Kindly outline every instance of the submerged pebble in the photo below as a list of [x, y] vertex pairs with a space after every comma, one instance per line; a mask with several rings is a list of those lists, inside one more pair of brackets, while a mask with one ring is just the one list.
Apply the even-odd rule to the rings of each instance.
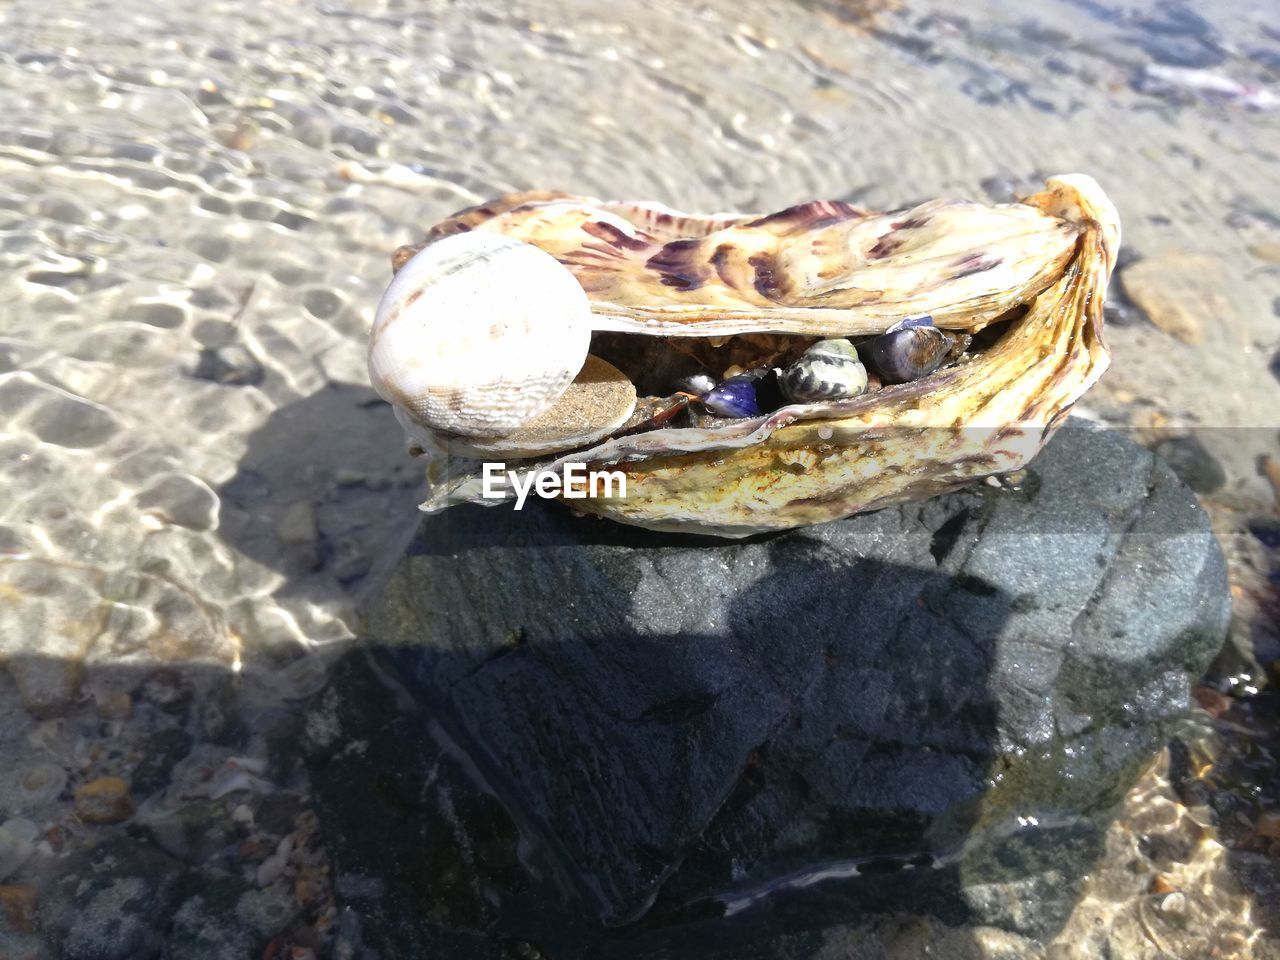
[[51, 397], [31, 417], [30, 424], [32, 431], [43, 442], [71, 449], [84, 449], [98, 446], [108, 441], [121, 427], [120, 421], [108, 410], [94, 403], [71, 396], [56, 395]]
[[84, 821], [97, 824], [115, 823], [127, 819], [133, 813], [133, 804], [128, 785], [119, 777], [103, 777], [85, 784], [75, 790], [74, 799], [76, 814]]
[[0, 826], [0, 882], [4, 882], [18, 871], [35, 852], [34, 842], [39, 832], [34, 823], [28, 820], [12, 819]]
[[1215, 492], [1226, 484], [1226, 473], [1219, 461], [1209, 452], [1198, 438], [1192, 435], [1164, 439], [1154, 447], [1154, 452], [1165, 461], [1181, 479], [1197, 493], [1206, 494]]
[[23, 811], [37, 810], [56, 799], [61, 793], [67, 782], [67, 775], [60, 767], [52, 763], [37, 763], [22, 771], [16, 778], [16, 787], [8, 798], [14, 809]]
[[1269, 549], [1280, 549], [1280, 520], [1265, 516], [1251, 519], [1248, 524], [1249, 531], [1259, 542]]
[[7, 667], [16, 682], [21, 703], [31, 715], [39, 719], [48, 719], [62, 715], [72, 703], [78, 694], [83, 665], [77, 660], [52, 657], [21, 657], [13, 660]]
[[261, 362], [245, 347], [238, 344], [230, 344], [216, 348], [203, 349], [193, 371], [193, 376], [223, 385], [234, 386], [255, 386], [263, 382], [264, 372]]
[[167, 522], [172, 523], [194, 530], [211, 530], [217, 523], [219, 503], [218, 498], [208, 486], [196, 478], [179, 474], [169, 474], [160, 477], [137, 495], [137, 503], [142, 510]]
[[[23, 885], [0, 885], [0, 931], [4, 931], [7, 927], [9, 931], [20, 934], [36, 932], [36, 890], [33, 886]], [[8, 956], [28, 956], [28, 954], [9, 954]], [[40, 956], [36, 952], [29, 956]]]

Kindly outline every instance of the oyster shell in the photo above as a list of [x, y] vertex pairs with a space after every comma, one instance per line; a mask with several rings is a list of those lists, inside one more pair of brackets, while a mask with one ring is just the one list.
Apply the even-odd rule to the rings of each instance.
[[472, 230], [494, 231], [530, 243], [552, 254], [572, 271], [590, 298], [596, 329], [657, 335], [706, 337], [765, 332], [835, 336], [880, 333], [907, 316], [929, 314], [938, 327], [975, 331], [1046, 288], [1058, 277], [1076, 248], [1080, 225], [1025, 204], [984, 205], [972, 202], [938, 200], [896, 213], [869, 213], [839, 201], [808, 202], [771, 215], [699, 218], [652, 205], [607, 203], [559, 195], [519, 194], [457, 214], [431, 229], [424, 244], [399, 249], [392, 260], [398, 264], [440, 237]]
[[[688, 216], [657, 205], [610, 203], [545, 193], [516, 195], [461, 212], [430, 230], [426, 243], [396, 251], [395, 266], [442, 237], [474, 230], [500, 233], [539, 246], [569, 268], [589, 296], [596, 331], [617, 331], [645, 361], [610, 360], [640, 383], [656, 344], [677, 352], [688, 337], [755, 343], [786, 334], [770, 353], [797, 356], [816, 339], [881, 335], [908, 317], [929, 314], [939, 328], [974, 334], [973, 349], [918, 380], [882, 387], [847, 400], [787, 405], [759, 417], [637, 431], [625, 428], [599, 443], [513, 464], [509, 468], [558, 470], [570, 463], [625, 472], [626, 497], [574, 499], [574, 508], [644, 527], [733, 537], [811, 524], [943, 492], [977, 478], [1018, 469], [1030, 460], [1110, 362], [1102, 336], [1103, 301], [1121, 237], [1116, 210], [1094, 180], [1082, 174], [1048, 179], [1045, 190], [1012, 205], [936, 201], [895, 213], [869, 213], [838, 202], [809, 203], [772, 215]], [[447, 444], [427, 444], [430, 495], [421, 508], [430, 512], [465, 501], [483, 502], [478, 462], [447, 455]]]

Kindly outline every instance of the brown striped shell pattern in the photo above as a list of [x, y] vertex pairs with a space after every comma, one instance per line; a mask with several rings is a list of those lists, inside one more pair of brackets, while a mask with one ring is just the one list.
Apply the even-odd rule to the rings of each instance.
[[483, 501], [482, 461], [501, 458], [514, 471], [560, 470], [570, 462], [625, 474], [627, 494], [572, 499], [577, 510], [644, 527], [733, 537], [812, 524], [947, 491], [974, 479], [1015, 470], [1028, 463], [1110, 362], [1103, 336], [1103, 302], [1121, 238], [1117, 211], [1094, 180], [1083, 174], [1049, 178], [1044, 190], [1011, 205], [939, 200], [891, 213], [865, 212], [839, 200], [805, 203], [774, 214], [687, 215], [654, 203], [607, 202], [546, 192], [517, 194], [462, 211], [430, 228], [423, 243], [401, 248], [392, 257], [397, 275], [382, 300], [371, 337], [370, 375], [428, 460], [427, 512]]

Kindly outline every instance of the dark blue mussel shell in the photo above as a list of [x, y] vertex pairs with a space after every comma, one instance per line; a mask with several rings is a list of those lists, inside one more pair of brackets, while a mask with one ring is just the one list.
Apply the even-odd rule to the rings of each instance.
[[755, 417], [760, 413], [754, 381], [744, 378], [730, 378], [707, 393], [703, 398], [703, 402], [710, 411], [721, 416], [737, 418]]
[[753, 417], [773, 410], [782, 405], [782, 394], [778, 384], [776, 371], [767, 367], [759, 367], [746, 373], [728, 378], [710, 391], [702, 398], [702, 402], [710, 412], [724, 417], [739, 418]]
[[886, 384], [904, 383], [924, 377], [938, 368], [947, 357], [955, 342], [954, 337], [936, 328], [930, 316], [905, 318], [888, 331], [859, 345], [859, 352]]

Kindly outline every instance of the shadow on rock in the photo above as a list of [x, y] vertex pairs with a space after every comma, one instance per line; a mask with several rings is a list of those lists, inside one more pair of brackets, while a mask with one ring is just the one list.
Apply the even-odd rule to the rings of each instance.
[[320, 601], [359, 587], [379, 561], [393, 560], [413, 530], [423, 477], [422, 465], [407, 456], [402, 432], [389, 406], [368, 387], [349, 384], [331, 384], [312, 395], [276, 410], [252, 437], [235, 476], [217, 491], [222, 501], [220, 535], [239, 552], [289, 577], [280, 593]]
[[[846, 566], [804, 537], [767, 540], [749, 562], [734, 564], [731, 547], [703, 548], [736, 568], [727, 575], [742, 581], [731, 606], [715, 602], [704, 556], [686, 546], [656, 547], [639, 563], [598, 539], [592, 544], [617, 556], [602, 564], [586, 562], [580, 549], [526, 556], [527, 576], [495, 583], [451, 555], [482, 556], [493, 516], [479, 509], [428, 521], [421, 555], [436, 582], [422, 598], [405, 581], [388, 602], [436, 610], [429, 646], [392, 646], [352, 656], [336, 673], [311, 765], [327, 823], [340, 839], [339, 872], [362, 916], [363, 947], [386, 957], [400, 951], [491, 956], [501, 940], [536, 946], [530, 956], [809, 956], [827, 927], [906, 907], [958, 924], [970, 919], [953, 856], [974, 827], [995, 750], [995, 708], [985, 687], [991, 652], [916, 601], [944, 602], [948, 577], [873, 561]], [[581, 526], [585, 539], [605, 527], [597, 521], [545, 516], [543, 508], [520, 525]], [[377, 642], [399, 642], [395, 629], [373, 611]], [[1010, 598], [991, 595], [995, 623]], [[436, 606], [455, 589], [459, 603]], [[643, 617], [632, 604], [644, 593]], [[358, 757], [341, 747], [360, 742]]]
[[1071, 427], [1041, 457], [1020, 493], [981, 488], [796, 532], [735, 543], [705, 543], [629, 530], [533, 503], [522, 514], [465, 507], [426, 519], [397, 570], [366, 609], [369, 648], [341, 663], [316, 715], [307, 755], [322, 816], [334, 837], [337, 877], [370, 956], [413, 952], [492, 957], [495, 939], [525, 957], [809, 957], [833, 930], [890, 911], [930, 915], [950, 925], [984, 923], [1044, 942], [1068, 918], [1117, 802], [1158, 750], [1171, 720], [1186, 712], [1187, 690], [1222, 642], [1228, 607], [1223, 559], [1191, 495], [1159, 462], [1121, 438]]

